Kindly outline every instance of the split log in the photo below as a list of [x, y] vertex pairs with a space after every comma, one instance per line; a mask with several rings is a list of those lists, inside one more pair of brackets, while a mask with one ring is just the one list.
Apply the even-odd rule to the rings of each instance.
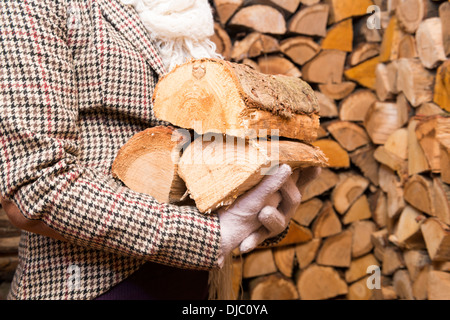
[[297, 245], [295, 247], [295, 251], [297, 259], [300, 269], [304, 269], [310, 265], [315, 259], [319, 248], [321, 244], [321, 239], [319, 238], [315, 238], [310, 241], [303, 244]]
[[353, 48], [353, 28], [352, 19], [348, 19], [334, 25], [328, 30], [326, 35], [321, 44], [322, 49], [333, 49], [342, 51], [351, 52]]
[[333, 208], [332, 203], [328, 201], [324, 203], [317, 217], [314, 221], [312, 227], [312, 231], [314, 235], [314, 238], [323, 238], [331, 236], [340, 233], [342, 230], [342, 226], [340, 221]]
[[405, 300], [414, 300], [414, 297], [412, 289], [412, 282], [407, 271], [405, 270], [397, 270], [394, 275], [393, 278], [393, 286], [396, 293], [399, 298]]
[[313, 237], [312, 232], [307, 228], [303, 226], [302, 226], [294, 221], [292, 221], [291, 220], [289, 229], [286, 235], [281, 241], [274, 245], [271, 246], [274, 247], [281, 247], [286, 246], [293, 245], [310, 241]]
[[405, 125], [409, 122], [412, 109], [412, 108], [405, 95], [401, 92], [399, 92], [396, 98], [396, 102], [398, 110], [399, 115], [398, 116], [399, 120], [399, 124], [401, 127]]
[[420, 230], [421, 223], [427, 218], [414, 208], [410, 206], [406, 206], [403, 210], [395, 227], [395, 230], [390, 240], [400, 247], [408, 249], [420, 249], [425, 248], [425, 245], [422, 234]]
[[384, 259], [384, 253], [385, 249], [388, 245], [389, 242], [388, 237], [388, 232], [386, 228], [384, 228], [374, 232], [370, 235], [372, 244], [373, 244], [374, 248], [373, 252], [375, 256], [379, 261], [383, 261]]
[[381, 188], [387, 195], [387, 206], [388, 218], [394, 218], [398, 216], [405, 206], [403, 184], [402, 180], [396, 175], [394, 171], [385, 165], [381, 164], [379, 168], [379, 184]]
[[402, 127], [405, 117], [400, 107], [396, 103], [386, 102], [374, 102], [371, 106], [365, 116], [364, 125], [367, 132], [374, 144], [384, 144], [391, 134]]
[[440, 5], [439, 10], [439, 17], [441, 18], [442, 28], [443, 39], [444, 45], [445, 53], [448, 57], [450, 54], [450, 3], [446, 2], [444, 2]]
[[450, 149], [445, 148], [441, 144], [440, 149], [440, 163], [441, 175], [442, 181], [448, 184], [450, 184]]
[[418, 277], [421, 270], [422, 270], [431, 263], [431, 261], [426, 251], [422, 250], [406, 250], [403, 255], [406, 267], [409, 273], [410, 277], [413, 281]]
[[278, 141], [256, 140], [249, 141], [230, 136], [225, 137], [220, 134], [208, 134], [195, 139], [184, 151], [178, 165], [178, 174], [185, 182], [189, 193], [200, 212], [209, 212], [222, 206], [231, 204], [237, 197], [253, 187], [262, 180], [268, 169], [279, 164], [289, 164], [293, 170], [300, 167], [317, 166], [323, 166], [326, 162], [324, 155], [320, 153], [318, 149], [306, 144], [293, 141], [283, 140]]
[[373, 254], [368, 254], [364, 256], [353, 260], [348, 268], [345, 273], [345, 279], [347, 283], [351, 283], [361, 279], [367, 276], [367, 268], [373, 265], [379, 265], [378, 261]]
[[439, 17], [433, 17], [425, 20], [421, 22], [417, 30], [416, 35], [416, 40], [418, 55], [422, 63], [426, 68], [430, 69], [434, 68], [441, 62], [446, 60], [446, 56], [443, 45], [442, 26], [441, 21]]
[[413, 35], [409, 34], [404, 34], [400, 40], [398, 46], [398, 58], [414, 58], [418, 57], [416, 42], [415, 38]]
[[384, 146], [379, 146], [374, 153], [374, 157], [378, 162], [387, 166], [398, 174], [400, 177], [407, 176], [408, 171], [407, 164], [406, 160], [401, 158], [397, 155], [391, 152]]
[[270, 2], [274, 5], [279, 7], [291, 14], [297, 11], [298, 8], [300, 4], [301, 0], [270, 0]]
[[443, 109], [450, 112], [450, 60], [446, 60], [437, 70], [434, 88], [434, 92], [433, 101]]
[[340, 83], [335, 83], [319, 84], [319, 87], [320, 91], [329, 97], [336, 100], [340, 100], [345, 98], [354, 91], [356, 85], [354, 82], [348, 81], [344, 81]]
[[373, 295], [373, 290], [369, 289], [367, 285], [368, 276], [366, 276], [366, 277], [355, 282], [350, 285], [348, 289], [347, 299], [350, 300], [371, 300]]
[[344, 70], [345, 61], [346, 57], [346, 52], [337, 50], [323, 50], [311, 60], [304, 65], [302, 69], [303, 78], [305, 81], [324, 84], [331, 83], [341, 83]]
[[437, 115], [442, 113], [443, 112], [441, 108], [436, 104], [432, 102], [425, 102], [427, 103], [423, 103], [420, 107], [416, 108], [416, 115], [423, 116]]
[[373, 221], [369, 220], [359, 220], [361, 221], [356, 221], [351, 224], [350, 229], [353, 235], [352, 242], [352, 258], [357, 258], [367, 254], [372, 251], [373, 245], [371, 237], [372, 233], [376, 231], [377, 227]]
[[433, 178], [433, 198], [434, 210], [436, 217], [445, 223], [450, 225], [450, 186], [437, 177]]
[[430, 257], [432, 261], [448, 261], [450, 258], [450, 231], [449, 227], [442, 222], [436, 218], [428, 218], [421, 226], [421, 230], [425, 241], [427, 250]]
[[348, 289], [347, 285], [343, 279], [339, 276], [338, 272], [331, 267], [320, 266], [313, 264], [301, 272], [297, 282], [297, 286], [301, 299], [306, 300], [322, 300], [336, 297], [347, 293]]
[[354, 66], [359, 64], [369, 59], [379, 55], [380, 53], [380, 46], [378, 43], [364, 42], [363, 42], [358, 44], [356, 48], [351, 53], [349, 58], [350, 66]]
[[301, 72], [292, 62], [282, 56], [274, 55], [265, 56], [258, 57], [258, 62], [259, 70], [265, 74], [276, 75], [281, 75], [293, 77], [297, 77], [298, 78], [302, 76]]
[[380, 57], [379, 55], [380, 62], [386, 62], [393, 61], [399, 58], [399, 44], [404, 35], [404, 33], [399, 26], [398, 20], [394, 15], [389, 21], [389, 23], [383, 35], [383, 39], [381, 44], [380, 53]]
[[431, 72], [424, 68], [420, 61], [417, 59], [407, 59], [403, 58], [398, 60], [397, 65], [398, 74], [397, 81], [397, 89], [403, 92], [412, 106], [416, 107], [425, 102], [432, 101], [433, 99], [433, 92], [434, 76]]
[[311, 38], [300, 36], [288, 38], [280, 42], [280, 50], [293, 61], [299, 65], [303, 65], [317, 55], [320, 50], [320, 46]]
[[349, 173], [347, 174], [341, 174], [339, 183], [335, 187], [332, 192], [331, 198], [334, 206], [337, 212], [341, 214], [345, 213], [350, 206], [361, 196], [369, 185], [369, 181], [363, 177], [357, 174], [353, 173]]
[[450, 273], [438, 271], [431, 270], [428, 274], [427, 291], [428, 298], [431, 300], [450, 300]]
[[334, 168], [346, 168], [350, 166], [350, 159], [347, 151], [342, 148], [336, 141], [329, 139], [319, 139], [311, 144], [316, 147], [322, 151], [328, 160], [328, 166]]
[[432, 118], [436, 118], [437, 122], [436, 129], [436, 138], [439, 142], [445, 149], [450, 150], [450, 116], [439, 115]]
[[367, 112], [370, 107], [377, 99], [376, 95], [372, 91], [368, 89], [358, 89], [342, 101], [339, 107], [339, 118], [344, 121], [364, 121]]
[[421, 22], [425, 19], [429, 17], [437, 15], [437, 5], [430, 0], [402, 0], [398, 2], [395, 11], [396, 16], [398, 20], [399, 24], [405, 32], [411, 33], [415, 33]]
[[157, 126], [152, 128], [147, 129], [133, 136], [119, 151], [112, 166], [112, 172], [113, 176], [119, 179], [129, 188], [137, 192], [144, 193], [153, 196], [158, 202], [171, 203], [179, 202], [187, 190], [183, 180], [178, 175], [178, 163], [181, 156], [183, 146], [190, 141], [190, 136], [186, 136], [180, 131], [170, 127]]
[[315, 91], [315, 94], [318, 100], [320, 110], [319, 113], [320, 117], [330, 118], [337, 117], [338, 113], [337, 107], [333, 99], [330, 98], [321, 92]]
[[239, 64], [213, 59], [200, 59], [190, 61], [176, 68], [166, 75], [157, 83], [153, 97], [154, 112], [157, 118], [186, 129], [194, 129], [197, 133], [218, 132], [240, 137], [267, 136], [271, 130], [278, 130], [278, 135], [298, 140], [313, 141], [316, 137], [319, 125], [317, 100], [311, 87], [300, 79], [293, 77], [266, 75], [243, 64]]
[[365, 130], [356, 124], [352, 122], [344, 121], [335, 121], [326, 127], [332, 135], [339, 143], [343, 147], [348, 151], [353, 151], [358, 148], [362, 146], [366, 145], [370, 143], [370, 139]]
[[241, 40], [235, 41], [233, 48], [231, 52], [231, 58], [235, 61], [241, 61], [247, 58], [252, 58], [265, 54], [276, 52], [280, 50], [280, 47], [277, 39], [271, 36], [263, 34], [259, 32], [252, 32], [245, 37]]
[[246, 5], [261, 4], [270, 6], [275, 8], [281, 11], [287, 15], [291, 14], [297, 11], [297, 7], [298, 8], [300, 4], [300, 0], [246, 0], [244, 4]]
[[415, 132], [419, 143], [424, 152], [426, 158], [432, 172], [440, 172], [440, 146], [439, 142], [436, 137], [436, 129], [438, 125], [438, 116], [429, 116], [431, 117], [418, 118], [417, 117], [418, 121]]
[[372, 217], [377, 226], [381, 228], [386, 228], [388, 220], [387, 207], [387, 198], [385, 193], [380, 189], [379, 189], [369, 197], [369, 202], [372, 213]]
[[428, 297], [427, 288], [428, 278], [428, 274], [430, 270], [430, 265], [427, 265], [420, 271], [418, 276], [413, 280], [412, 287], [413, 295], [416, 300], [426, 300]]
[[222, 55], [223, 58], [227, 60], [231, 58], [231, 54], [232, 46], [231, 40], [227, 32], [221, 27], [219, 23], [215, 23], [214, 26], [214, 35], [209, 39], [216, 44], [216, 52]]
[[374, 155], [375, 149], [372, 145], [368, 145], [359, 149], [358, 149], [350, 154], [351, 162], [357, 166], [360, 169], [364, 176], [370, 180], [370, 182], [376, 186], [379, 184], [379, 179], [378, 175], [379, 171], [379, 163], [375, 160]]
[[400, 128], [395, 131], [389, 136], [384, 145], [384, 148], [391, 153], [404, 160], [408, 159], [408, 130], [405, 128]]
[[290, 279], [277, 274], [274, 274], [252, 280], [249, 284], [250, 300], [298, 300], [299, 296], [297, 289], [293, 281]]
[[323, 202], [319, 199], [317, 198], [313, 198], [313, 199], [306, 201], [302, 202], [299, 206], [294, 215], [292, 219], [297, 222], [301, 225], [307, 227], [308, 227], [318, 214], [323, 206]]
[[275, 265], [276, 265], [278, 270], [285, 276], [289, 278], [293, 276], [292, 275], [294, 267], [294, 262], [295, 250], [294, 246], [285, 246], [281, 247], [273, 248], [273, 254]]
[[375, 300], [395, 300], [398, 298], [396, 293], [392, 285], [388, 286], [382, 286], [381, 289], [377, 289], [373, 290], [373, 294], [372, 298]]
[[367, 14], [368, 8], [374, 4], [371, 0], [361, 0], [356, 2], [349, 0], [327, 0], [325, 1], [330, 7], [330, 12], [329, 23], [335, 23], [343, 20], [350, 17], [362, 16]]
[[229, 27], [236, 28], [240, 27], [258, 32], [279, 35], [286, 33], [286, 22], [281, 12], [271, 6], [263, 5], [252, 5], [241, 9], [232, 17], [228, 24]]
[[404, 187], [404, 196], [406, 201], [414, 207], [421, 211], [430, 215], [435, 216], [434, 197], [434, 191], [433, 184], [431, 180], [421, 175], [414, 175], [407, 181]]
[[393, 99], [397, 92], [396, 83], [396, 79], [397, 75], [396, 72], [390, 71], [395, 68], [394, 63], [390, 63], [388, 68], [387, 64], [380, 63], [376, 67], [375, 71], [376, 79], [375, 88], [378, 98], [382, 101]]
[[376, 67], [380, 61], [378, 56], [367, 60], [351, 68], [347, 69], [344, 73], [345, 77], [350, 80], [356, 81], [361, 85], [367, 88], [371, 89], [375, 89], [376, 80], [375, 73]]
[[402, 268], [405, 266], [404, 263], [403, 256], [400, 248], [397, 247], [392, 245], [389, 245], [384, 248], [383, 252], [381, 273], [388, 276], [394, 274], [397, 270]]
[[215, 9], [222, 25], [225, 25], [234, 13], [243, 5], [244, 1], [245, 0], [214, 0]]
[[351, 223], [357, 221], [363, 220], [371, 218], [372, 214], [370, 208], [366, 195], [362, 195], [353, 203], [345, 214], [342, 220], [342, 223], [346, 225]]
[[410, 176], [419, 173], [427, 171], [430, 169], [427, 159], [423, 150], [418, 141], [416, 134], [416, 129], [418, 121], [413, 119], [411, 119], [408, 125], [408, 173]]
[[351, 254], [352, 234], [350, 230], [345, 230], [338, 234], [329, 237], [323, 240], [323, 243], [317, 255], [316, 262], [321, 265], [340, 267], [349, 267], [351, 262]]
[[367, 42], [370, 43], [380, 43], [382, 40], [382, 36], [380, 30], [375, 28], [371, 29], [368, 28], [368, 22], [373, 21], [373, 16], [364, 16], [354, 20], [354, 39], [355, 43]]
[[320, 175], [306, 186], [302, 195], [302, 200], [303, 202], [313, 198], [316, 196], [326, 193], [327, 191], [331, 189], [338, 183], [339, 179], [338, 175], [332, 171], [326, 168], [323, 168]]
[[288, 24], [288, 31], [295, 33], [306, 35], [315, 36], [320, 36], [322, 37], [326, 35], [326, 29], [329, 10], [328, 5], [318, 4], [316, 5], [308, 6], [299, 11], [293, 16]]
[[243, 266], [243, 271], [242, 275], [244, 279], [249, 278], [265, 275], [277, 272], [277, 269], [274, 260], [273, 256], [272, 249], [258, 249], [260, 250], [255, 250], [249, 253], [244, 257]]

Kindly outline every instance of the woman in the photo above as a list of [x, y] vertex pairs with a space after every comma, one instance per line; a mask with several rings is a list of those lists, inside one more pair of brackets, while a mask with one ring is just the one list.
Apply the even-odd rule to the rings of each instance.
[[[210, 43], [203, 39], [174, 44], [163, 36], [164, 27], [159, 35], [149, 32], [152, 27], [144, 17], [170, 14], [175, 8], [170, 6], [161, 11], [161, 5], [173, 2], [153, 1], [160, 4], [153, 8], [142, 3], [122, 3], [118, 0], [15, 1], [7, 0], [1, 3], [1, 76], [2, 91], [0, 109], [0, 193], [3, 197], [2, 204], [12, 222], [24, 230], [19, 249], [19, 263], [8, 299], [202, 299], [208, 296], [208, 271], [221, 267], [227, 254], [237, 246], [246, 251], [286, 229], [290, 216], [300, 200], [294, 177], [286, 167], [280, 167], [278, 173], [268, 177], [257, 192], [250, 192], [239, 199], [235, 207], [209, 215], [200, 214], [195, 207], [159, 203], [150, 196], [134, 192], [110, 176], [110, 169], [117, 152], [134, 134], [151, 126], [165, 124], [154, 117], [150, 99], [157, 80], [175, 64], [190, 56], [211, 54]], [[276, 203], [267, 211], [266, 200], [276, 198]], [[191, 42], [201, 50], [186, 49]], [[265, 209], [265, 219], [259, 219], [259, 213]], [[194, 5], [204, 1], [183, 1]], [[211, 25], [213, 19], [210, 15], [205, 23]], [[272, 219], [282, 213], [284, 219]], [[275, 210], [279, 202], [284, 209]]]

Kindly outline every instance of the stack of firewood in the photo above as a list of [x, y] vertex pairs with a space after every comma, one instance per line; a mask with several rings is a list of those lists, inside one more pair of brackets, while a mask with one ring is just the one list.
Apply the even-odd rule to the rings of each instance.
[[310, 84], [319, 100], [321, 123], [317, 140], [313, 144], [321, 149], [329, 159], [329, 165], [303, 194], [303, 202], [293, 220], [296, 237], [292, 237], [273, 248], [262, 248], [241, 256], [236, 255], [235, 266], [236, 292], [245, 299], [450, 299], [450, 114], [450, 2], [423, 0], [288, 0], [215, 0], [216, 34], [212, 39], [226, 60], [246, 64], [263, 73], [288, 75], [302, 78]]

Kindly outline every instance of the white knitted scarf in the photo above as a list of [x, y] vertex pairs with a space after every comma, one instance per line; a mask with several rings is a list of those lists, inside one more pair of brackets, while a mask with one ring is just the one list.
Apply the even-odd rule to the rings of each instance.
[[207, 0], [121, 0], [124, 5], [133, 5], [140, 17], [144, 25], [148, 30], [152, 39], [159, 51], [167, 71], [172, 70], [175, 66], [183, 63], [192, 58], [223, 58], [216, 51], [216, 45], [209, 39], [214, 33], [214, 23], [212, 9]]

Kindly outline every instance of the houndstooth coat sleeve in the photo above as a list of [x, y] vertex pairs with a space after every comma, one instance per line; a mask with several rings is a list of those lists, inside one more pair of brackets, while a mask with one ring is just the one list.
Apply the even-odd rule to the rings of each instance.
[[[136, 133], [159, 123], [153, 115], [151, 97], [157, 78], [164, 74], [164, 67], [134, 9], [123, 5], [117, 0], [2, 0], [0, 4], [1, 13], [0, 30], [1, 43], [0, 60], [0, 193], [15, 202], [25, 218], [41, 220], [70, 241], [62, 242], [27, 232], [23, 233], [19, 250], [20, 259], [9, 299], [88, 299], [97, 296], [130, 274], [147, 260], [184, 268], [210, 269], [216, 266], [219, 248], [220, 233], [217, 215], [201, 215], [195, 207], [180, 207], [158, 202], [152, 197], [132, 191], [111, 177], [110, 168], [119, 148]], [[74, 265], [81, 279], [75, 289], [69, 282]]]

